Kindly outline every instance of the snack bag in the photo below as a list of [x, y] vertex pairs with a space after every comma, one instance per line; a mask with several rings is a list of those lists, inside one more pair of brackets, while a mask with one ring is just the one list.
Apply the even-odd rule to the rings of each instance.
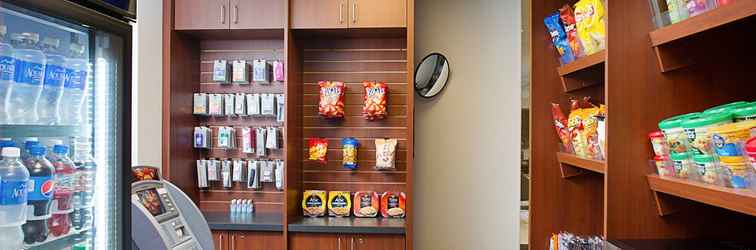
[[350, 214], [352, 204], [351, 201], [351, 197], [350, 192], [342, 191], [331, 191], [329, 194], [329, 198], [328, 205], [329, 215], [335, 217], [348, 217]]
[[352, 137], [342, 138], [342, 146], [343, 158], [342, 162], [344, 167], [352, 170], [357, 169], [358, 165], [357, 164], [357, 150], [360, 145], [359, 141]]
[[706, 11], [707, 11], [708, 6], [707, 5], [707, 0], [683, 0], [685, 6], [688, 11], [690, 17], [698, 15]]
[[560, 61], [563, 65], [571, 62], [575, 60], [575, 57], [568, 43], [567, 39], [566, 34], [561, 24], [559, 14], [557, 11], [543, 20], [547, 28], [551, 38], [552, 42], [557, 50], [560, 56]]
[[359, 192], [355, 192], [353, 200], [353, 213], [355, 217], [376, 217], [378, 213], [380, 206], [379, 198], [377, 193], [370, 191], [361, 191]]
[[598, 119], [597, 117], [600, 113], [600, 108], [595, 106], [590, 108], [586, 108], [583, 113], [583, 123], [584, 129], [582, 130], [583, 134], [579, 136], [585, 137], [586, 147], [586, 157], [594, 159], [601, 159], [601, 153], [599, 140], [598, 133]]
[[577, 35], [577, 31], [575, 18], [573, 10], [570, 5], [565, 4], [562, 8], [559, 9], [560, 17], [565, 33], [566, 33], [567, 41], [574, 56], [576, 58], [583, 56], [583, 51], [581, 43]]
[[363, 115], [367, 120], [384, 119], [387, 115], [387, 110], [386, 108], [388, 92], [388, 88], [386, 84], [381, 82], [372, 82], [364, 81], [363, 85], [365, 92], [364, 98]]
[[554, 125], [558, 136], [561, 142], [564, 147], [564, 150], [568, 153], [573, 153], [572, 141], [567, 119], [563, 113], [561, 109], [559, 104], [552, 103], [552, 116], [554, 121]]
[[605, 21], [604, 23], [605, 11], [601, 0], [580, 0], [575, 5], [574, 9], [577, 28], [577, 34], [581, 41], [583, 49], [585, 55], [591, 55], [605, 48], [606, 30]]
[[388, 218], [403, 218], [405, 215], [405, 209], [406, 197], [403, 192], [384, 192], [381, 198], [381, 213], [383, 217]]
[[328, 145], [328, 141], [324, 138], [309, 138], [309, 160], [318, 161], [326, 165], [326, 157]]
[[316, 217], [325, 215], [326, 207], [326, 191], [320, 190], [307, 190], [304, 192], [302, 204], [304, 216]]
[[395, 153], [396, 149], [397, 141], [396, 139], [375, 139], [376, 153], [376, 164], [375, 168], [380, 170], [387, 169], [395, 169]]
[[319, 105], [319, 114], [327, 118], [344, 118], [344, 98], [345, 86], [343, 82], [333, 81], [321, 81], [317, 84], [319, 85], [320, 98]]
[[571, 107], [571, 111], [568, 117], [568, 129], [570, 132], [570, 137], [574, 152], [577, 156], [586, 157], [587, 143], [584, 137], [582, 137], [584, 128], [583, 123], [583, 117], [584, 110], [580, 106], [578, 100], [571, 100], [572, 104]]

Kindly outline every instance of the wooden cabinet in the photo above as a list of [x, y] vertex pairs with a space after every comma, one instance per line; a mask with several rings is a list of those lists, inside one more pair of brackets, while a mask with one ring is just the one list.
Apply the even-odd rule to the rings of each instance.
[[230, 0], [229, 11], [230, 20], [229, 21], [231, 29], [281, 29], [284, 27], [285, 11], [285, 0]]
[[290, 250], [402, 250], [406, 249], [405, 239], [404, 235], [361, 234], [336, 234], [314, 233], [298, 233], [294, 234], [290, 234]]
[[407, 13], [407, 0], [349, 0], [350, 4], [349, 9], [349, 22], [348, 26], [351, 28], [383, 28], [406, 27]]
[[346, 28], [385, 28], [406, 27], [407, 13], [407, 0], [291, 0], [291, 13], [292, 27], [298, 29], [323, 29]]
[[348, 18], [348, 0], [291, 0], [291, 24], [292, 28], [304, 29], [327, 28], [347, 28]]
[[175, 0], [175, 5], [174, 28], [177, 30], [197, 30], [220, 29], [229, 29], [229, 4], [228, 0]]
[[217, 250], [228, 250], [229, 248], [228, 243], [228, 233], [224, 231], [212, 231], [212, 235], [214, 244], [214, 248]]

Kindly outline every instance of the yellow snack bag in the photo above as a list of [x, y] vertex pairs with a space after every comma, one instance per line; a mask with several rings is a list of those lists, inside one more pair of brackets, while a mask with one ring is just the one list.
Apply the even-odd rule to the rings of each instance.
[[575, 4], [574, 9], [578, 36], [583, 46], [584, 52], [587, 55], [595, 53], [604, 49], [605, 47], [606, 33], [605, 20], [604, 22], [605, 12], [602, 0], [580, 0]]

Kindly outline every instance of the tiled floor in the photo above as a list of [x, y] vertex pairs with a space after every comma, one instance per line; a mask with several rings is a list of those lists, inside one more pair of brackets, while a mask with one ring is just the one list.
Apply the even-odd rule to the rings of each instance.
[[528, 232], [529, 224], [529, 211], [525, 210], [521, 210], [520, 213], [520, 244], [527, 244], [528, 242], [528, 236], [529, 230]]

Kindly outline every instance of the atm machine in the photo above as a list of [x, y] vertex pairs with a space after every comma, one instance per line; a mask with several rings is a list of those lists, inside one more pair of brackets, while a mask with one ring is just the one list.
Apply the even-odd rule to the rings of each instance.
[[153, 167], [140, 166], [132, 168], [132, 172], [135, 179], [131, 188], [131, 207], [132, 249], [159, 250], [165, 249], [176, 250], [213, 250], [213, 244], [211, 232], [203, 215], [193, 201], [176, 186], [160, 178], [160, 169]]

